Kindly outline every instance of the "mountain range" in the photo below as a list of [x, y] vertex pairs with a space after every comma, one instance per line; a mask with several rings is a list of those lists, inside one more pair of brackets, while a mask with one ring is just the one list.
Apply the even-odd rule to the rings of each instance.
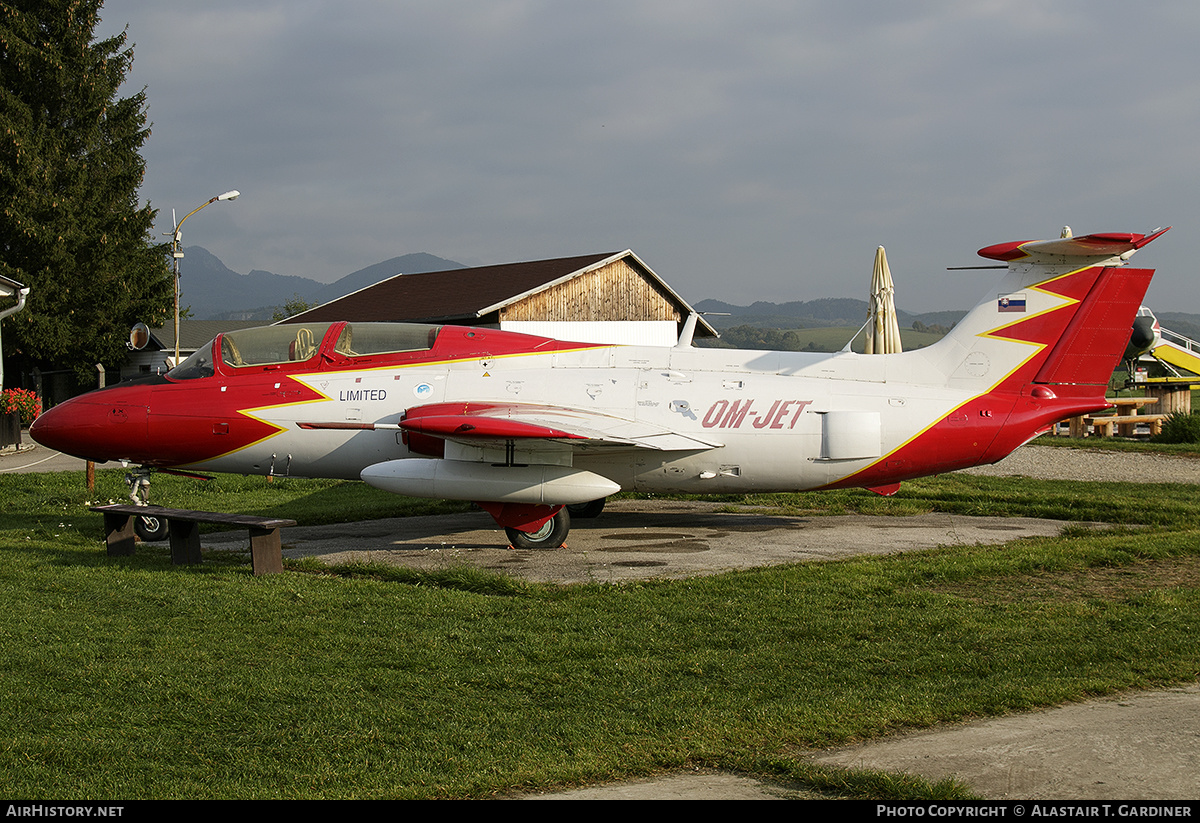
[[[393, 276], [465, 268], [463, 264], [426, 253], [411, 253], [383, 261], [327, 283], [297, 276], [281, 275], [256, 269], [245, 275], [230, 270], [221, 260], [200, 246], [187, 247], [181, 266], [181, 305], [190, 308], [193, 319], [271, 322], [273, 314], [288, 301], [298, 299], [312, 305], [322, 304]], [[862, 326], [867, 316], [867, 301], [848, 298], [828, 298], [784, 303], [755, 302], [744, 307], [708, 298], [692, 304], [718, 330], [745, 325], [776, 329]], [[944, 311], [915, 314], [896, 309], [901, 328], [912, 328], [914, 321], [928, 327], [951, 328], [966, 311]], [[1177, 312], [1156, 312], [1162, 326], [1200, 341], [1200, 314]]]
[[[800, 328], [861, 326], [867, 318], [868, 301], [849, 298], [823, 298], [810, 301], [795, 301], [779, 304], [759, 301], [747, 306], [740, 306], [710, 299], [702, 300], [692, 307], [705, 314], [707, 321], [718, 330], [741, 325], [752, 325], [767, 328], [792, 329]], [[964, 315], [966, 311], [944, 311], [913, 314], [897, 308], [897, 316], [901, 327], [911, 327], [914, 321], [930, 326], [950, 327]]]
[[409, 254], [389, 259], [346, 275], [332, 283], [323, 283], [307, 278], [254, 270], [244, 275], [231, 270], [218, 258], [202, 247], [194, 246], [183, 249], [185, 256], [180, 267], [181, 305], [189, 308], [194, 319], [206, 320], [271, 321], [272, 315], [288, 301], [298, 299], [310, 304], [322, 304], [401, 273], [410, 274], [464, 268], [462, 264], [423, 253]]

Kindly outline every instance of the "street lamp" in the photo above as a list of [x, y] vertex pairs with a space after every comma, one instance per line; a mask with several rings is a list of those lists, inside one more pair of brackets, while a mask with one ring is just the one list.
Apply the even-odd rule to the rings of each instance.
[[[172, 246], [174, 281], [174, 328], [175, 350], [174, 365], [178, 365], [180, 359], [179, 328], [180, 310], [179, 306], [180, 288], [180, 261], [184, 256], [181, 246], [181, 227], [188, 218], [205, 207], [219, 201], [233, 200], [240, 196], [240, 192], [236, 190], [231, 190], [212, 198], [190, 212], [182, 219], [174, 223]], [[175, 214], [173, 209], [172, 214], [174, 222]]]

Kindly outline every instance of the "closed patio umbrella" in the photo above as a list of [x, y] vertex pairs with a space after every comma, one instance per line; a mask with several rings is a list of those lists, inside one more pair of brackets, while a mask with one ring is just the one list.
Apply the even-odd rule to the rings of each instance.
[[870, 291], [869, 310], [869, 330], [866, 340], [866, 354], [898, 353], [902, 351], [898, 320], [894, 303], [894, 285], [883, 246], [879, 246], [876, 253]]

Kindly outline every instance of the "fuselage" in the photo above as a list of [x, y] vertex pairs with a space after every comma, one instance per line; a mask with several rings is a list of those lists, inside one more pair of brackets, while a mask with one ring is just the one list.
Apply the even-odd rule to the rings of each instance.
[[50, 410], [37, 421], [32, 434], [41, 443], [88, 459], [232, 473], [359, 479], [364, 468], [390, 460], [447, 458], [488, 463], [487, 448], [456, 445], [400, 428], [412, 409], [448, 404], [500, 405], [569, 410], [643, 434], [636, 445], [571, 443], [550, 438], [538, 442], [536, 461], [590, 470], [628, 490], [701, 493], [801, 490], [841, 485], [884, 486], [904, 479], [995, 461], [1080, 403], [1036, 394], [1018, 374], [981, 393], [977, 386], [929, 385], [930, 355], [927, 350], [885, 355], [788, 353], [717, 349], [604, 346], [565, 342], [487, 329], [407, 325], [334, 323], [319, 327], [281, 326], [223, 335], [168, 374], [89, 393]]
[[593, 503], [618, 490], [706, 494], [782, 491], [855, 486], [891, 494], [902, 480], [998, 461], [1058, 420], [1107, 407], [1104, 393], [1154, 272], [1125, 266], [1130, 256], [1163, 233], [1109, 233], [989, 246], [978, 253], [1006, 264], [1006, 275], [944, 338], [927, 348], [901, 353], [828, 355], [691, 348], [686, 328], [676, 348], [578, 344], [488, 329], [387, 323], [304, 323], [302, 316], [282, 325], [224, 333], [165, 375], [87, 394], [57, 406], [35, 421], [30, 434], [43, 445], [93, 460], [234, 473], [358, 479], [399, 494], [476, 501], [502, 525], [515, 545], [532, 548], [561, 545], [569, 527], [568, 506]]

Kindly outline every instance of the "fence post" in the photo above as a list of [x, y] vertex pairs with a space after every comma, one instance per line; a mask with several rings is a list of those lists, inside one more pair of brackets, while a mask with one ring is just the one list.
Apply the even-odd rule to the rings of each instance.
[[[86, 463], [86, 485], [89, 492], [95, 491], [95, 465], [94, 461], [88, 460]], [[103, 389], [106, 385], [106, 371], [103, 365], [99, 363], [95, 365], [98, 372], [98, 380], [99, 388]]]

